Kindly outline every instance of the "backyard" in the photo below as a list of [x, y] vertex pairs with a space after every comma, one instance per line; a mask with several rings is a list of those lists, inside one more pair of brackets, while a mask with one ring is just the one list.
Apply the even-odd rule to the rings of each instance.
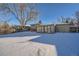
[[[51, 46], [55, 45], [58, 57], [59, 56], [78, 56], [79, 54], [79, 47], [78, 46], [79, 42], [78, 44], [79, 38], [79, 33], [54, 33], [50, 34], [42, 33], [31, 32], [25, 31], [27, 32], [21, 32], [10, 34], [0, 35], [0, 47], [2, 47], [2, 46], [7, 44], [10, 45], [8, 44], [12, 45], [10, 44], [12, 41], [12, 43], [16, 41], [16, 42], [27, 43], [27, 41], [39, 43], [47, 45], [53, 45]], [[0, 52], [2, 51], [1, 49]], [[5, 43], [3, 43], [4, 41]], [[6, 43], [7, 41], [8, 43]], [[7, 48], [8, 50], [8, 47]]]
[[79, 7], [78, 8], [79, 4], [64, 4], [66, 3], [62, 4], [58, 3], [54, 4], [53, 3], [51, 4], [45, 3], [47, 4], [32, 3], [34, 4], [30, 3], [1, 3], [0, 6], [0, 56], [21, 56], [19, 55], [24, 56], [79, 56], [79, 45], [78, 47], [79, 43], [79, 9], [78, 11]]

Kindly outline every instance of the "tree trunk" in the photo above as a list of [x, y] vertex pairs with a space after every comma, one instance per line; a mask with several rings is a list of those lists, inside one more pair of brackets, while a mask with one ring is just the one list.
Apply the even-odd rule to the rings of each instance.
[[25, 24], [23, 22], [20, 27], [22, 31], [23, 29], [24, 31]]

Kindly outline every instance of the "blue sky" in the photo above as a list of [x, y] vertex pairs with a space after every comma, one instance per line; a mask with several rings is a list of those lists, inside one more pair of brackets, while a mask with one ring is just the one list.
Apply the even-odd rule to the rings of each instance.
[[52, 23], [56, 23], [60, 21], [58, 19], [60, 16], [69, 17], [75, 16], [75, 11], [78, 11], [79, 9], [79, 4], [55, 4], [51, 3], [53, 4], [38, 4], [38, 9], [40, 12], [40, 21], [41, 19], [43, 23], [47, 24]]
[[[37, 4], [36, 7], [38, 9], [39, 13], [39, 20], [41, 20], [43, 24], [59, 23], [57, 22], [59, 22], [58, 18], [62, 16], [66, 17], [70, 17], [75, 16], [74, 14], [76, 13], [74, 12], [79, 10], [79, 4], [66, 4], [62, 3], [64, 4], [59, 3], [61, 4], [57, 3], [58, 4], [54, 3], [49, 4], [45, 3], [41, 3], [43, 4]], [[13, 18], [12, 19], [10, 22], [13, 24], [18, 24], [18, 21]], [[28, 22], [28, 24], [34, 23], [33, 20], [32, 22]]]

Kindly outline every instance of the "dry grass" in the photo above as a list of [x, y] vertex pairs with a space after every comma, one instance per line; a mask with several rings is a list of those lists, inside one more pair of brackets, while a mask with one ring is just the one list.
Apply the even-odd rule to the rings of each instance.
[[11, 26], [7, 23], [4, 23], [0, 24], [0, 34], [6, 34], [10, 33], [15, 32], [15, 29], [11, 27], [13, 26]]

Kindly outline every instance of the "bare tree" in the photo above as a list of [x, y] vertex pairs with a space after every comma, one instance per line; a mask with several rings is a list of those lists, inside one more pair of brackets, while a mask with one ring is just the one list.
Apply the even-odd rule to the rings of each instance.
[[66, 21], [65, 17], [61, 16], [58, 20], [62, 23], [65, 23], [65, 19]]
[[17, 19], [20, 24], [21, 28], [22, 27], [26, 25], [28, 21], [33, 20], [37, 18], [38, 14], [37, 10], [36, 10], [34, 5], [36, 4], [28, 4], [22, 3], [16, 4], [12, 3], [14, 4], [0, 4], [0, 12], [1, 10], [4, 11], [5, 14], [11, 14]]
[[62, 15], [60, 19], [62, 23], [73, 24], [75, 19], [70, 17], [64, 17]]
[[75, 14], [76, 20], [77, 18], [77, 23], [79, 23], [79, 11], [76, 11]]

